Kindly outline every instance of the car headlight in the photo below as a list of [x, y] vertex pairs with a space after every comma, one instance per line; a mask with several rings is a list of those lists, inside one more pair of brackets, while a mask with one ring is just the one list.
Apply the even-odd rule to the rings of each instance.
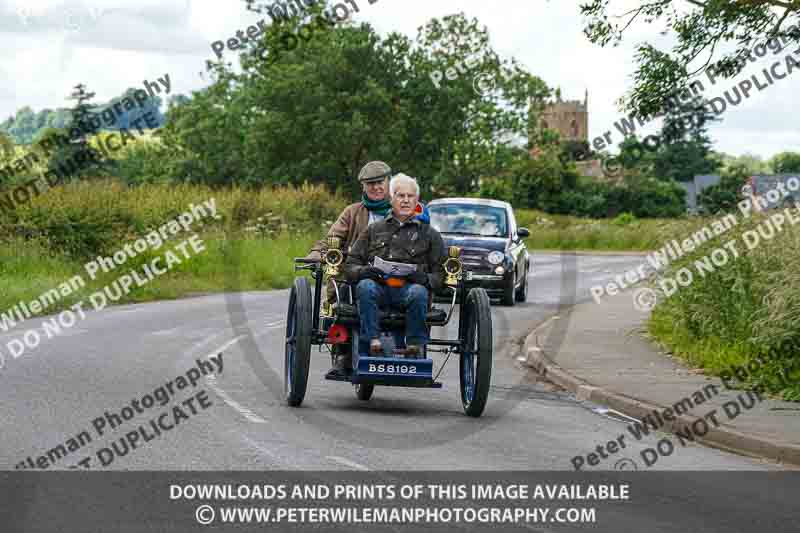
[[501, 275], [505, 274], [505, 270], [504, 267], [500, 266], [497, 266], [495, 269], [495, 274], [500, 275]]
[[487, 255], [489, 256], [487, 258], [490, 264], [495, 265], [502, 263], [505, 258], [505, 256], [502, 252], [498, 251], [494, 251]]

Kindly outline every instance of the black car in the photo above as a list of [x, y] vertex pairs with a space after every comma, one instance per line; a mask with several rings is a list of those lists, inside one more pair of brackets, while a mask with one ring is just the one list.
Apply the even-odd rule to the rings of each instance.
[[465, 268], [472, 272], [471, 285], [483, 287], [491, 296], [500, 297], [505, 305], [526, 301], [528, 289], [528, 276], [531, 266], [530, 256], [522, 239], [530, 235], [529, 229], [517, 227], [512, 207], [509, 203], [495, 200], [468, 198], [445, 198], [431, 201], [427, 206], [430, 213], [431, 225], [441, 233], [447, 246], [458, 246], [462, 249], [461, 258]]

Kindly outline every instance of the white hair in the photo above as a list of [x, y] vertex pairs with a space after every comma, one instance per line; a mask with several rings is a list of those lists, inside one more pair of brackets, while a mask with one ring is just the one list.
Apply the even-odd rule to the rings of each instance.
[[395, 191], [400, 184], [410, 184], [414, 186], [415, 193], [418, 198], [420, 194], [420, 189], [416, 179], [403, 173], [399, 173], [390, 179], [389, 187], [390, 197], [394, 197]]

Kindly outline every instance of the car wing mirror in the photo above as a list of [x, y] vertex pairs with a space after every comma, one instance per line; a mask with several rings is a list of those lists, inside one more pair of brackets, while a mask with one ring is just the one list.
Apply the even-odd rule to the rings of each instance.
[[530, 232], [527, 228], [521, 227], [523, 228], [518, 228], [517, 232], [519, 237], [522, 238], [526, 238], [530, 236]]

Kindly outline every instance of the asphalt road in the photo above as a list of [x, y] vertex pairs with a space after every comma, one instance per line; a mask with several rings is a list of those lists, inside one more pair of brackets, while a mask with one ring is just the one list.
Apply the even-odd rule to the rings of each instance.
[[[528, 302], [511, 308], [493, 306], [495, 348], [491, 395], [482, 419], [470, 419], [462, 414], [458, 388], [458, 360], [453, 356], [442, 373], [443, 389], [409, 389], [377, 387], [370, 403], [357, 400], [351, 386], [322, 379], [331, 362], [328, 355], [313, 351], [308, 393], [301, 409], [288, 408], [282, 399], [283, 343], [288, 290], [207, 296], [182, 300], [116, 307], [89, 314], [85, 320], [16, 359], [8, 358], [5, 343], [24, 332], [23, 326], [0, 336], [0, 343], [7, 358], [0, 379], [3, 430], [0, 434], [0, 468], [11, 469], [30, 456], [32, 461], [85, 430], [93, 439], [47, 466], [51, 469], [66, 468], [90, 456], [90, 468], [101, 468], [96, 451], [177, 404], [152, 408], [99, 437], [91, 422], [106, 412], [120, 413], [123, 407], [193, 368], [196, 359], [223, 352], [222, 375], [202, 379], [193, 390], [175, 390], [177, 403], [204, 389], [212, 405], [194, 414], [123, 456], [117, 454], [105, 468], [132, 470], [262, 470], [266, 469], [309, 470], [572, 470], [570, 459], [618, 436], [627, 422], [604, 415], [601, 410], [541, 381], [517, 361], [522, 338], [542, 321], [558, 312], [568, 321], [567, 305], [589, 298], [588, 287], [638, 264], [637, 256], [567, 256], [536, 254]], [[700, 446], [690, 446], [658, 462], [654, 469], [695, 470], [772, 469], [776, 466]], [[643, 446], [654, 446], [659, 437], [643, 440]], [[597, 468], [614, 469], [611, 459]]]

